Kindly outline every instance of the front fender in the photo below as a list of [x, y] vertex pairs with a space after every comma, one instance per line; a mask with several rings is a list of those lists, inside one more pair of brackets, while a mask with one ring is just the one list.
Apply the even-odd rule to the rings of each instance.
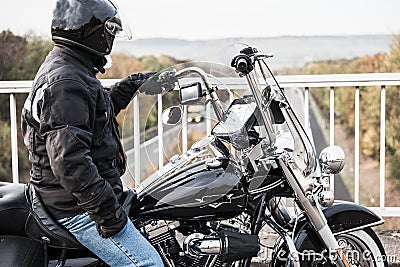
[[[381, 217], [370, 210], [364, 207], [351, 202], [338, 201], [333, 204], [335, 205], [323, 209], [323, 212], [327, 220], [328, 224], [334, 235], [336, 235], [357, 230], [382, 224], [385, 222]], [[308, 251], [322, 251], [324, 246], [315, 230], [310, 224], [305, 215], [301, 215], [298, 219], [297, 225], [295, 231], [295, 237], [294, 242], [297, 250], [301, 252]], [[288, 257], [289, 253], [287, 246], [281, 237], [276, 244], [272, 257], [271, 266], [286, 266], [286, 261], [284, 260]], [[300, 266], [309, 266], [309, 262], [301, 262]]]
[[[323, 209], [323, 212], [327, 220], [328, 224], [334, 235], [336, 235], [382, 224], [385, 223], [383, 219], [372, 211], [364, 207], [351, 202], [339, 201], [334, 203], [334, 205]], [[295, 240], [296, 248], [300, 251], [321, 248], [322, 244], [317, 234], [304, 215], [298, 220], [298, 227], [296, 227], [295, 232], [296, 239]]]
[[342, 201], [333, 203], [335, 205], [323, 209], [323, 212], [327, 220], [328, 224], [332, 231], [336, 235], [342, 233], [373, 226], [379, 225], [384, 223], [384, 219], [372, 211], [364, 207], [351, 202]]

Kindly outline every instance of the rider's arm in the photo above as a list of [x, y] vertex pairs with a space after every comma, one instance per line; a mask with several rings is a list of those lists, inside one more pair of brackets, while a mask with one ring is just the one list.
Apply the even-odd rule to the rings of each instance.
[[128, 76], [123, 79], [115, 84], [111, 87], [110, 96], [112, 100], [115, 114], [119, 114], [120, 110], [125, 109], [131, 100], [136, 94], [138, 91], [143, 92], [147, 94], [158, 94], [162, 92], [162, 89], [160, 84], [156, 82], [154, 78], [149, 81], [145, 86], [142, 86], [148, 79], [154, 76], [157, 72], [147, 72], [145, 73], [139, 73]]

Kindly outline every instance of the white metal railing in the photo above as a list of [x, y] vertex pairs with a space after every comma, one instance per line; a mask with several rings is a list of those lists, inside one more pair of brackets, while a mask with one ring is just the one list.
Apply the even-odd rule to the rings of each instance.
[[[377, 86], [380, 90], [381, 94], [380, 139], [380, 200], [379, 207], [369, 207], [382, 216], [400, 216], [400, 206], [394, 207], [389, 207], [385, 206], [385, 134], [386, 130], [385, 121], [385, 114], [386, 86], [395, 85], [400, 85], [400, 73], [373, 73], [369, 74], [341, 74], [319, 75], [285, 75], [276, 77], [282, 88], [300, 87], [305, 89], [304, 100], [304, 117], [305, 123], [309, 124], [309, 88], [317, 87], [322, 88], [326, 87], [330, 88], [330, 98], [329, 141], [330, 145], [334, 145], [335, 130], [335, 116], [334, 118], [335, 105], [334, 96], [336, 87], [350, 87], [354, 88], [355, 94], [355, 156], [354, 160], [355, 164], [354, 169], [354, 201], [359, 204], [360, 198], [360, 165], [360, 148], [359, 144], [360, 134], [360, 87], [365, 86]], [[18, 128], [17, 126], [16, 105], [15, 95], [19, 93], [29, 93], [32, 81], [0, 81], [0, 94], [8, 94], [10, 98], [11, 141], [12, 147], [12, 175], [14, 184], [19, 182], [18, 165], [17, 134]], [[135, 159], [135, 165], [140, 167], [139, 149], [140, 145], [139, 114], [139, 100], [136, 96], [134, 100], [135, 128], [134, 131]], [[232, 89], [242, 89], [245, 85], [245, 79], [235, 78], [226, 78], [222, 81]], [[162, 134], [161, 115], [161, 104], [159, 103], [158, 114], [159, 118], [158, 129], [158, 135]], [[159, 138], [159, 166], [162, 167], [162, 138]], [[109, 79], [111, 80], [102, 80], [103, 85], [107, 86], [116, 82], [117, 80]], [[183, 150], [187, 149], [187, 136], [183, 136]], [[135, 177], [140, 177], [140, 170], [135, 170]], [[209, 122], [207, 125], [207, 133], [211, 132]]]

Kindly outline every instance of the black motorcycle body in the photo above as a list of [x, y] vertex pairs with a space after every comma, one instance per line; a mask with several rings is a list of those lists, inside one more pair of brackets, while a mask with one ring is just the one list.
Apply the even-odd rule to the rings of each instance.
[[206, 160], [195, 163], [170, 175], [161, 176], [153, 183], [146, 187], [143, 194], [139, 195], [137, 203], [133, 212], [136, 217], [173, 220], [206, 221], [220, 220], [234, 217], [242, 213], [246, 205], [247, 197], [240, 173], [229, 159], [222, 159], [220, 158], [217, 165], [210, 167]]

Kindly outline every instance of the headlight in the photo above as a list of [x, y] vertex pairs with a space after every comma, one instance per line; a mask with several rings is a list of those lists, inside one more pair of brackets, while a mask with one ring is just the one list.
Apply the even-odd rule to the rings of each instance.
[[338, 146], [329, 146], [322, 150], [319, 157], [319, 162], [323, 173], [328, 174], [336, 174], [340, 172], [344, 167], [345, 154], [342, 148]]

